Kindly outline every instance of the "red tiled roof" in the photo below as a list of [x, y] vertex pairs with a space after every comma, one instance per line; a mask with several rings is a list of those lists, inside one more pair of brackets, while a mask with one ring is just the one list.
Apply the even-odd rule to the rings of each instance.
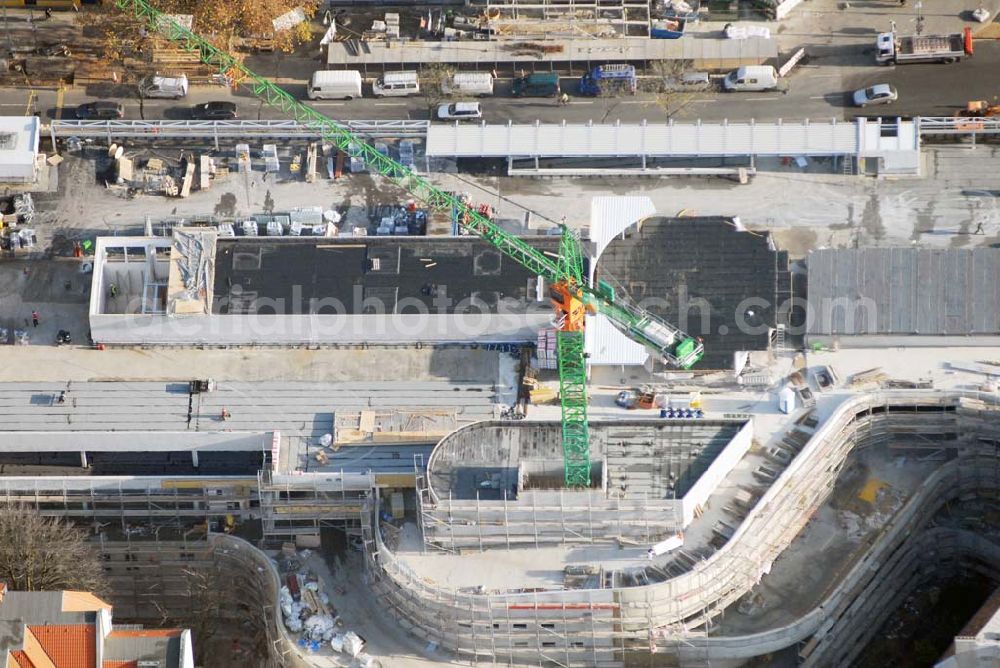
[[113, 629], [108, 636], [113, 638], [118, 637], [178, 637], [182, 634], [182, 629]]
[[62, 625], [28, 626], [28, 628], [37, 639], [42, 648], [57, 668], [96, 668], [95, 626], [91, 624], [81, 624], [77, 625]]
[[138, 661], [120, 660], [104, 660], [102, 668], [138, 668]]
[[20, 668], [36, 668], [27, 655], [23, 650], [14, 650], [9, 653], [14, 659]]

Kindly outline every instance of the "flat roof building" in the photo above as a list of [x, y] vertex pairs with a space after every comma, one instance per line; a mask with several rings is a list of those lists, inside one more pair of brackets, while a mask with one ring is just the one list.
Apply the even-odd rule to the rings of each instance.
[[0, 183], [29, 184], [37, 181], [39, 166], [40, 119], [35, 116], [1, 116], [0, 121]]
[[1000, 248], [957, 249], [870, 248], [866, 249], [827, 249], [812, 251], [808, 258], [808, 294], [807, 337], [809, 341], [824, 342], [835, 336], [842, 345], [995, 345], [1000, 334]]
[[[470, 237], [224, 238], [207, 229], [176, 230], [172, 239], [149, 237], [99, 239], [96, 250], [90, 310], [91, 331], [95, 342], [119, 345], [197, 345], [246, 346], [443, 344], [524, 342], [534, 340], [536, 332], [550, 323], [552, 315], [543, 281], [483, 241]], [[551, 253], [558, 249], [558, 238], [540, 236], [527, 239], [535, 247]]]

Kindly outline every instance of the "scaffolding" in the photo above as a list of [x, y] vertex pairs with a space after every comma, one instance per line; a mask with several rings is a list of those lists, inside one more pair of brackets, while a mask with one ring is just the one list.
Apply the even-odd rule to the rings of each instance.
[[157, 536], [140, 539], [113, 540], [101, 535], [96, 541], [112, 591], [111, 599], [118, 619], [162, 625], [164, 616], [182, 622], [197, 616], [204, 602], [191, 592], [194, 573], [209, 573], [216, 588], [207, 593], [219, 600], [218, 615], [226, 622], [245, 630], [243, 625], [249, 621], [255, 634], [264, 634], [266, 654], [257, 665], [263, 668], [282, 668], [308, 665], [298, 659], [294, 644], [284, 631], [277, 605], [280, 583], [277, 571], [269, 558], [246, 541], [229, 535], [203, 533], [195, 538], [161, 539]]
[[276, 475], [269, 471], [260, 471], [257, 480], [257, 495], [260, 501], [260, 513], [264, 543], [269, 544], [279, 544], [286, 541], [294, 542], [304, 536], [319, 538], [323, 527], [343, 529], [357, 526], [365, 497], [376, 484], [374, 474], [349, 474], [342, 471], [320, 474]]
[[[996, 417], [1000, 402], [992, 395], [919, 391], [882, 393], [853, 397], [822, 425], [782, 475], [755, 505], [731, 539], [718, 551], [704, 559], [692, 560], [689, 571], [668, 578], [648, 568], [649, 584], [608, 587], [499, 590], [488, 591], [478, 587], [456, 589], [438, 583], [414, 571], [386, 546], [377, 527], [378, 496], [369, 502], [364, 513], [366, 566], [373, 587], [405, 629], [474, 663], [498, 665], [624, 666], [633, 654], [649, 655], [650, 650], [677, 655], [687, 646], [692, 659], [709, 655], [706, 646], [717, 639], [709, 636], [716, 617], [754, 587], [828, 497], [849, 454], [856, 448], [893, 446], [912, 441], [914, 432], [928, 431], [933, 439], [993, 455], [998, 432]], [[425, 531], [431, 517], [422, 509]]]

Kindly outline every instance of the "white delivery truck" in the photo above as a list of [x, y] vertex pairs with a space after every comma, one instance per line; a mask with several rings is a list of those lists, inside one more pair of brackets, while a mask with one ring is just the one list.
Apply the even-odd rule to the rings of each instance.
[[338, 99], [352, 99], [362, 97], [362, 80], [360, 72], [356, 70], [326, 70], [314, 72], [309, 84], [307, 95], [311, 100]]
[[183, 74], [175, 77], [166, 77], [157, 75], [146, 77], [140, 84], [140, 95], [144, 98], [158, 98], [179, 99], [185, 97], [187, 94], [189, 86], [187, 77]]
[[487, 72], [459, 72], [447, 79], [442, 84], [443, 92], [447, 95], [461, 95], [479, 97], [492, 96], [494, 92], [494, 79], [492, 74]]
[[377, 79], [372, 86], [374, 96], [378, 98], [388, 96], [403, 96], [418, 95], [420, 92], [420, 88], [418, 76], [415, 71], [401, 71], [399, 72], [388, 72]]
[[778, 74], [773, 66], [741, 66], [736, 70], [729, 73], [723, 81], [724, 90], [732, 92], [739, 91], [752, 91], [756, 92], [773, 90], [777, 88], [778, 80]]

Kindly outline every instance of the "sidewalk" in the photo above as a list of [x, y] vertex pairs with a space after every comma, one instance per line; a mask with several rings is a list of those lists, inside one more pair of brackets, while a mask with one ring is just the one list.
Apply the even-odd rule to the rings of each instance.
[[[877, 33], [890, 30], [892, 20], [901, 33], [915, 32], [918, 0], [908, 0], [904, 7], [894, 0], [807, 0], [791, 11], [788, 17], [778, 22], [748, 22], [770, 28], [772, 37], [778, 41], [780, 53], [788, 53], [802, 46], [847, 46], [859, 44], [874, 46], [874, 38]], [[975, 31], [985, 26], [971, 19], [970, 12], [981, 5], [990, 12], [991, 22], [1000, 10], [1000, 0], [923, 0], [924, 34], [930, 34], [958, 32], [968, 25]], [[693, 30], [698, 33], [721, 33], [727, 21], [701, 21]]]

